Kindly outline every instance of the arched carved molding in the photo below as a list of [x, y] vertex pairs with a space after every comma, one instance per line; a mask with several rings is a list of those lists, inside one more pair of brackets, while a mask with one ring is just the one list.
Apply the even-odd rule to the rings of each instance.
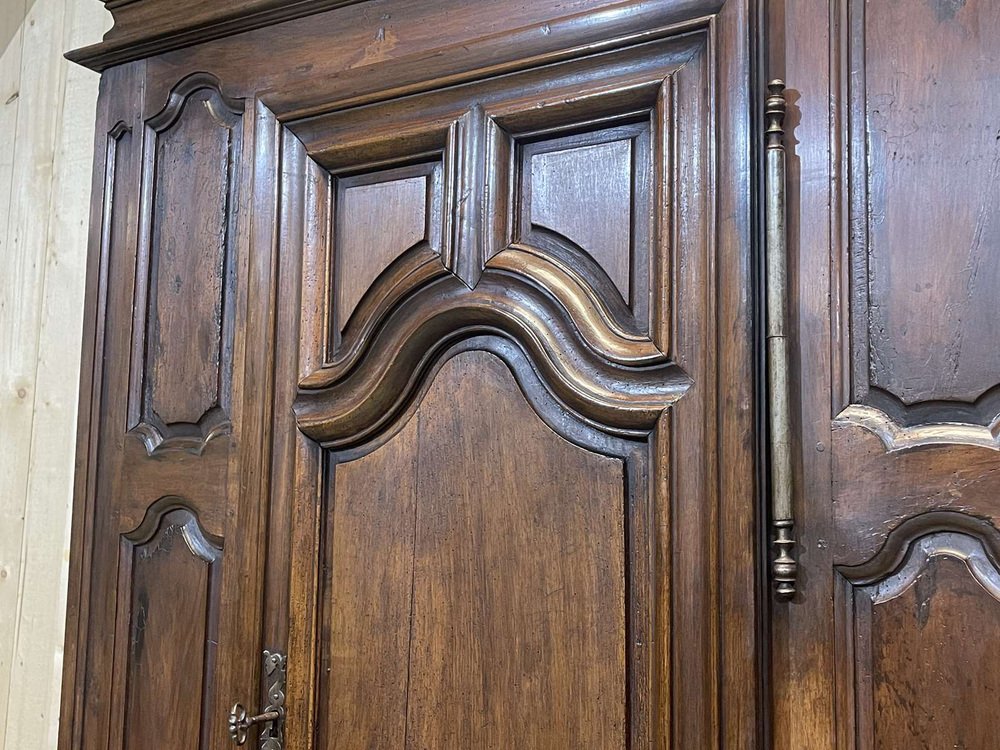
[[172, 89], [164, 106], [159, 112], [148, 119], [146, 123], [154, 132], [161, 133], [173, 126], [182, 114], [188, 99], [198, 91], [207, 89], [211, 94], [206, 100], [206, 106], [220, 124], [233, 126], [241, 119], [245, 109], [243, 100], [228, 97], [224, 94], [220, 80], [213, 74], [206, 72], [196, 72], [181, 79]]
[[[968, 445], [1000, 450], [1000, 411], [986, 424], [979, 424], [960, 422], [931, 422], [908, 425], [900, 423], [888, 413], [874, 406], [853, 403], [837, 415], [834, 422], [845, 425], [857, 425], [878, 436], [889, 453], [934, 445]], [[982, 397], [993, 399], [993, 394], [1000, 392], [993, 389]]]
[[651, 429], [661, 412], [684, 394], [692, 381], [679, 367], [661, 355], [659, 363], [638, 365], [616, 362], [611, 352], [597, 353], [591, 346], [594, 336], [583, 337], [565, 306], [527, 277], [497, 268], [488, 268], [472, 291], [453, 275], [437, 277], [410, 295], [372, 332], [370, 344], [360, 349], [354, 359], [335, 368], [323, 368], [304, 379], [295, 406], [299, 427], [306, 435], [334, 449], [366, 441], [393, 420], [415, 394], [427, 372], [445, 349], [458, 341], [484, 334], [505, 336], [522, 348], [553, 396], [584, 419], [616, 435], [639, 436]]
[[[402, 430], [421, 405], [425, 394], [432, 384], [437, 374], [448, 361], [464, 352], [483, 351], [493, 353], [508, 367], [525, 399], [535, 413], [553, 432], [574, 445], [593, 452], [624, 459], [635, 457], [644, 444], [630, 436], [611, 435], [600, 425], [568, 410], [550, 391], [532, 366], [525, 351], [515, 342], [501, 335], [487, 334], [459, 340], [444, 349], [430, 367], [406, 405], [379, 431], [373, 434], [364, 442], [353, 442], [335, 452], [338, 462], [354, 460], [370, 453], [389, 442]], [[644, 433], [640, 437], [643, 441], [649, 434]]]
[[909, 518], [890, 532], [882, 548], [867, 562], [853, 566], [838, 566], [837, 571], [855, 587], [875, 586], [873, 602], [883, 601], [906, 589], [923, 569], [930, 558], [941, 555], [947, 555], [964, 561], [973, 575], [993, 595], [1000, 601], [1000, 531], [987, 520], [954, 511], [933, 511]]
[[[625, 306], [610, 307], [604, 303], [600, 290], [595, 290], [586, 277], [570, 264], [562, 263], [529, 247], [513, 245], [489, 260], [484, 276], [487, 287], [503, 276], [516, 276], [521, 284], [530, 285], [549, 300], [548, 305], [559, 305], [584, 343], [597, 355], [624, 366], [639, 366], [663, 364], [669, 359], [647, 336], [633, 331]], [[334, 383], [356, 366], [370, 344], [375, 331], [384, 325], [387, 317], [406, 299], [424, 287], [451, 274], [438, 254], [424, 244], [404, 254], [381, 274], [362, 299], [343, 334], [340, 347], [324, 368], [303, 381], [303, 388], [320, 387]]]
[[150, 505], [140, 523], [132, 531], [122, 534], [122, 538], [135, 547], [141, 547], [151, 542], [167, 523], [177, 527], [190, 552], [197, 557], [209, 563], [214, 563], [220, 559], [223, 551], [223, 540], [207, 532], [201, 525], [196, 511], [182, 498], [175, 496], [164, 496]]
[[129, 431], [142, 440], [148, 453], [178, 449], [200, 454], [210, 439], [229, 432], [235, 305], [235, 252], [243, 129], [244, 102], [226, 97], [217, 78], [209, 73], [196, 73], [182, 79], [172, 90], [163, 109], [147, 120], [143, 151], [140, 223], [129, 391]]
[[421, 243], [402, 254], [381, 273], [362, 297], [349, 319], [341, 335], [339, 346], [334, 348], [333, 325], [327, 336], [328, 357], [323, 369], [331, 378], [350, 369], [363, 354], [373, 332], [404, 299], [415, 291], [436, 279], [451, 275], [451, 271], [445, 266], [440, 253], [436, 252], [426, 243]]
[[645, 333], [639, 333], [638, 325], [615, 288], [614, 283], [594, 260], [580, 250], [577, 256], [555, 257], [525, 245], [512, 245], [488, 261], [487, 268], [518, 275], [534, 281], [542, 289], [555, 296], [566, 309], [586, 342], [596, 353], [619, 364], [636, 366], [665, 362], [667, 357]]

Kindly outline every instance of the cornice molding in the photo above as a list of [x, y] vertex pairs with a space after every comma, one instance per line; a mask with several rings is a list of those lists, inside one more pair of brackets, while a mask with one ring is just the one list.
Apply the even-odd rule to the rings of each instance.
[[70, 60], [97, 71], [102, 71], [112, 66], [176, 49], [357, 3], [365, 0], [219, 0], [211, 3], [200, 0], [102, 0], [114, 18], [114, 24], [100, 43], [71, 51], [65, 56]]

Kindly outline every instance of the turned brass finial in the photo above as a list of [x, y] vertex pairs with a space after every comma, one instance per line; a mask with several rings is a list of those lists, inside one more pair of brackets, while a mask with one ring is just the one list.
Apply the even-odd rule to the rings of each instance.
[[768, 83], [769, 95], [765, 102], [766, 134], [766, 148], [783, 148], [784, 129], [783, 125], [786, 111], [786, 101], [784, 96], [785, 84], [782, 79], [774, 79]]

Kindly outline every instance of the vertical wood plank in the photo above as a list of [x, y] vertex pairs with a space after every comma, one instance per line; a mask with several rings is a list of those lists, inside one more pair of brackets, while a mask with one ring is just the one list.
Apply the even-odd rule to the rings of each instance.
[[[56, 743], [65, 604], [79, 351], [93, 125], [98, 76], [63, 60], [64, 50], [100, 39], [109, 17], [86, 0], [18, 0], [25, 18], [0, 63], [0, 134], [9, 154], [0, 155], [0, 239], [10, 271], [1, 282], [0, 343], [5, 388], [0, 410], [5, 449], [0, 465], [4, 493], [0, 502], [4, 529], [0, 543], [0, 566], [10, 573], [0, 584], [0, 707], [0, 748], [50, 748]], [[14, 107], [4, 105], [14, 93], [6, 91], [15, 83]], [[17, 48], [16, 74], [11, 56]]]
[[[21, 520], [23, 501], [20, 490], [14, 483], [18, 457], [14, 448], [15, 429], [22, 429], [30, 411], [22, 405], [28, 392], [19, 381], [13, 362], [13, 342], [8, 341], [14, 314], [14, 276], [5, 270], [0, 276], [0, 439], [12, 445], [0, 454], [0, 727], [5, 725], [10, 662], [13, 630], [13, 613], [16, 608], [18, 585], [16, 573], [22, 535]], [[22, 26], [27, 0], [11, 0], [0, 5], [0, 41], [3, 47], [0, 53], [0, 257], [10, 257], [10, 242], [8, 234], [13, 186], [12, 175], [15, 152], [15, 135], [19, 105], [22, 46]], [[0, 749], [4, 743], [0, 733]]]
[[4, 449], [0, 455], [0, 484], [3, 488], [3, 516], [0, 523], [5, 530], [2, 544], [4, 583], [0, 605], [0, 725], [8, 726], [10, 679], [20, 618], [28, 476], [35, 395], [35, 380], [48, 213], [56, 126], [51, 114], [57, 111], [62, 82], [59, 66], [52, 64], [62, 40], [63, 8], [52, 8], [50, 0], [41, 0], [25, 15], [20, 31], [21, 55], [16, 115], [13, 132], [13, 154], [4, 247], [3, 288], [0, 307], [0, 367], [4, 380], [4, 398], [0, 405], [0, 419]]

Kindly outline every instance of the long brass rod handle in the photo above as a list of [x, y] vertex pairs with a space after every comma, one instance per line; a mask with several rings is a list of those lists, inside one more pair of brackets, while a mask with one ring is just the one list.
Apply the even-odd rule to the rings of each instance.
[[776, 79], [768, 84], [768, 96], [765, 103], [766, 275], [766, 357], [767, 361], [772, 543], [773, 551], [771, 574], [778, 598], [791, 599], [796, 593], [797, 565], [795, 557], [790, 407], [788, 349], [786, 335], [787, 313], [787, 290], [786, 195], [784, 125], [786, 107], [784, 82]]

